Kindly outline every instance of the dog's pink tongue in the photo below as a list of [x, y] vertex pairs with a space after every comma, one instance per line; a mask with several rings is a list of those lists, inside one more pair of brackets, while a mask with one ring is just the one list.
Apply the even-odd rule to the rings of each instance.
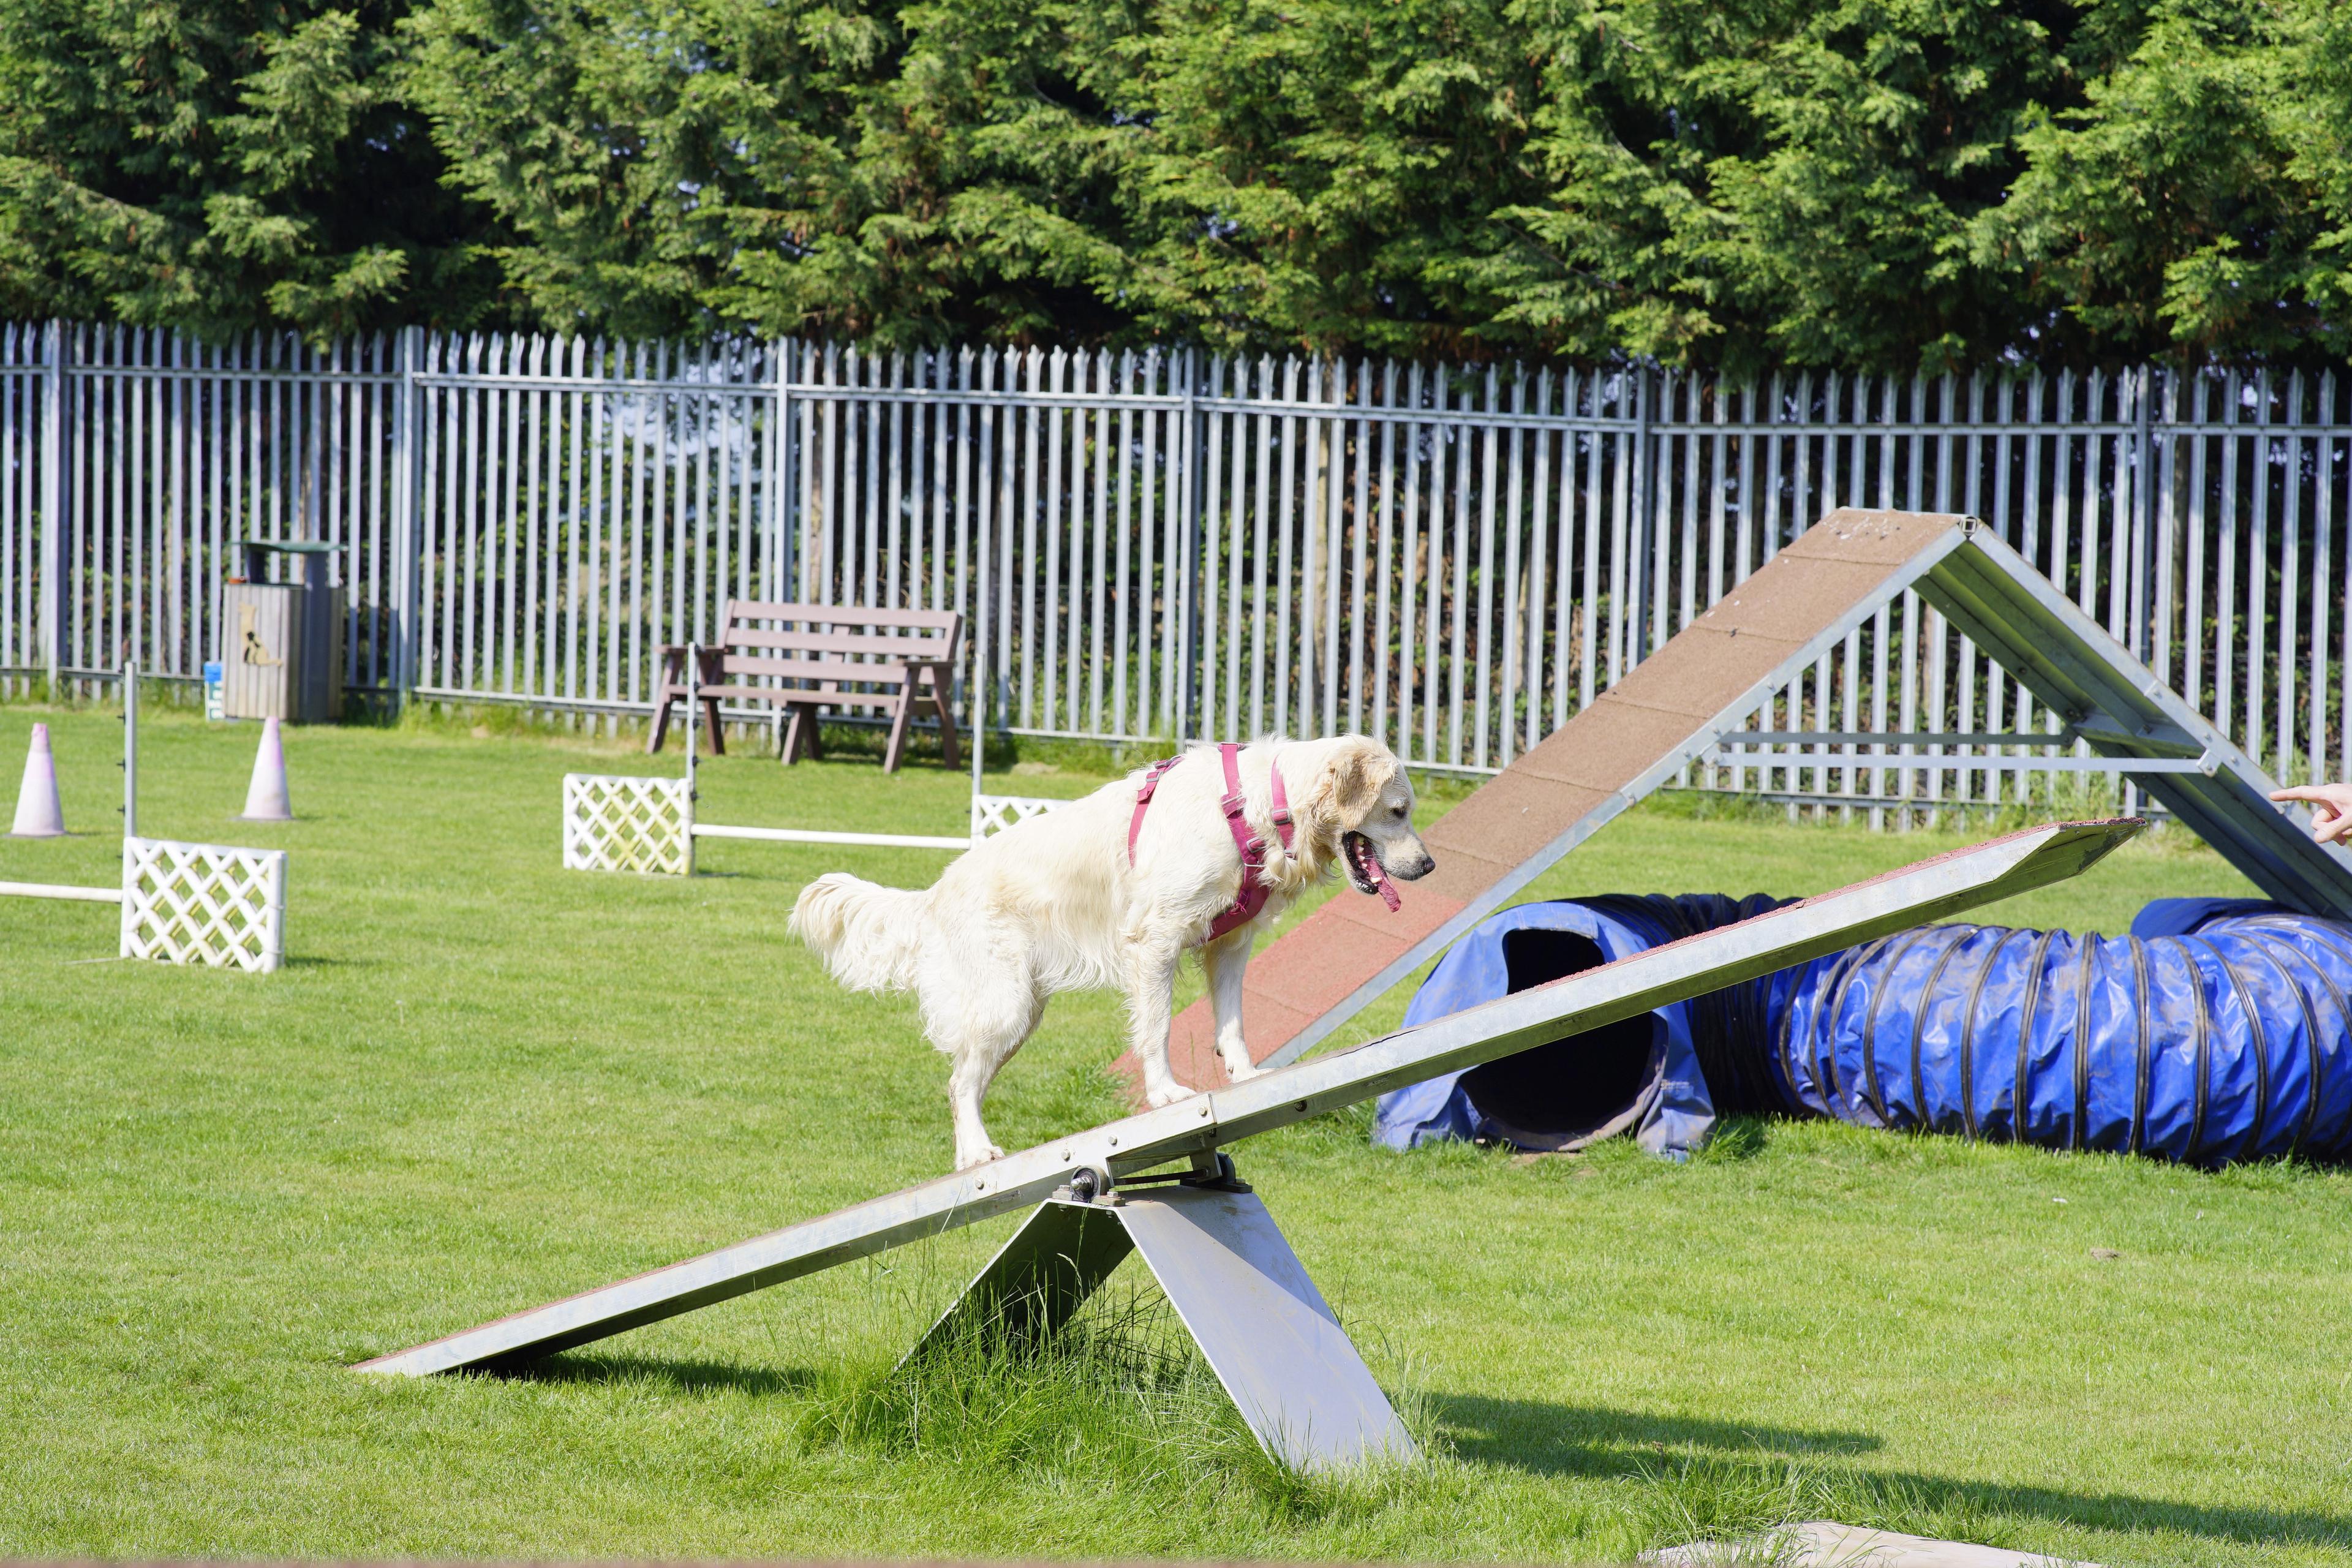
[[1374, 856], [1371, 859], [1371, 873], [1376, 885], [1376, 889], [1392, 914], [1401, 910], [1401, 898], [1389, 879], [1378, 858]]

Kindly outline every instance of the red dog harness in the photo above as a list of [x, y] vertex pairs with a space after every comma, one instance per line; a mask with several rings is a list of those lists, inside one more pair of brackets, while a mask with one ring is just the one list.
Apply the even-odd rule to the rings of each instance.
[[[1264, 879], [1267, 842], [1252, 832], [1244, 819], [1243, 793], [1238, 770], [1239, 743], [1220, 743], [1227, 793], [1220, 803], [1241, 856], [1243, 876], [1236, 902], [1213, 921], [1208, 940], [1214, 941], [1253, 920], [1264, 907], [1270, 891]], [[1146, 812], [1160, 779], [1182, 760], [1181, 754], [1151, 764], [1138, 792], [1129, 836], [1129, 854], [1131, 866]], [[1293, 822], [1279, 766], [1270, 765], [1272, 818], [1286, 857], [1293, 850]]]

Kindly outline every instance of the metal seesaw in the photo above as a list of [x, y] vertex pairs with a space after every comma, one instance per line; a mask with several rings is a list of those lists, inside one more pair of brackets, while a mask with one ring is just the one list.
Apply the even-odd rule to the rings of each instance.
[[999, 1313], [1027, 1332], [1045, 1333], [1066, 1321], [1129, 1251], [1140, 1253], [1253, 1432], [1275, 1458], [1302, 1470], [1416, 1452], [1411, 1439], [1261, 1201], [1236, 1179], [1224, 1146], [1423, 1079], [1554, 1042], [1900, 930], [2074, 877], [2146, 826], [2134, 818], [2047, 826], [1990, 841], [1441, 1019], [1086, 1131], [359, 1365], [363, 1373], [413, 1375], [509, 1367], [1024, 1206], [1039, 1205], [925, 1340]]

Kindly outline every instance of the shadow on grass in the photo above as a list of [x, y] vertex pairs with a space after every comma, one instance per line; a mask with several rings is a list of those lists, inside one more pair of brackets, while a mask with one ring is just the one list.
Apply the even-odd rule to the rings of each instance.
[[507, 1381], [556, 1384], [627, 1384], [687, 1394], [739, 1393], [757, 1397], [798, 1393], [814, 1386], [818, 1374], [805, 1370], [748, 1366], [727, 1363], [636, 1355], [566, 1353], [514, 1367], [492, 1369], [488, 1374]]
[[1688, 1447], [1755, 1454], [1790, 1455], [1858, 1454], [1881, 1448], [1883, 1440], [1872, 1435], [1837, 1430], [1809, 1431], [1484, 1396], [1431, 1394], [1428, 1404], [1463, 1458], [1475, 1463], [1505, 1466], [1540, 1475], [1613, 1476], [1633, 1468], [1633, 1458], [1664, 1447]]
[[[1884, 1447], [1875, 1436], [1834, 1430], [1810, 1431], [1517, 1400], [1431, 1394], [1426, 1402], [1461, 1459], [1473, 1464], [1513, 1468], [1541, 1477], [1567, 1475], [1656, 1482], [1669, 1450], [1705, 1450], [1704, 1466], [1721, 1482], [1768, 1492], [1780, 1484], [1793, 1464], [1801, 1466], [1843, 1505], [1836, 1516], [1880, 1514], [1890, 1505], [1908, 1515], [2028, 1518], [2086, 1529], [2134, 1532], [2161, 1531], [2241, 1542], [2325, 1545], [2339, 1550], [2352, 1544], [2352, 1516], [2263, 1509], [2201, 1506], [2115, 1492], [2082, 1493], [1894, 1471], [1852, 1469], [1837, 1461]], [[1882, 1522], [1864, 1516], [1850, 1522]]]

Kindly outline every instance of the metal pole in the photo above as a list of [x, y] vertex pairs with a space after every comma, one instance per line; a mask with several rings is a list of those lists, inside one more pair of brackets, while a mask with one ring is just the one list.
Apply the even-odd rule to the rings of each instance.
[[393, 642], [392, 673], [395, 705], [404, 710], [415, 692], [417, 669], [415, 627], [415, 603], [419, 578], [416, 464], [420, 447], [415, 437], [416, 405], [415, 387], [421, 328], [403, 328], [398, 336], [399, 379], [394, 389], [391, 465], [392, 558], [393, 587], [390, 608]]
[[977, 563], [973, 574], [974, 588], [972, 624], [973, 675], [971, 684], [970, 721], [971, 745], [971, 829], [976, 842], [980, 835], [979, 796], [983, 793], [984, 752], [986, 743], [988, 699], [992, 689], [988, 663], [988, 638], [991, 550], [990, 529], [992, 509], [982, 507], [978, 534]]
[[1181, 510], [1185, 529], [1180, 591], [1183, 626], [1180, 675], [1181, 685], [1174, 739], [1180, 750], [1188, 733], [1199, 731], [1198, 693], [1193, 681], [1201, 656], [1198, 590], [1205, 574], [1202, 555], [1204, 546], [1199, 516], [1201, 491], [1196, 474], [1200, 448], [1197, 404], [1198, 349], [1185, 350], [1183, 432], [1181, 452]]
[[793, 573], [793, 339], [782, 339], [776, 345], [776, 428], [770, 433], [774, 443], [767, 471], [777, 496], [766, 510], [770, 526], [766, 569], [769, 574], [769, 599], [790, 597]]
[[64, 565], [68, 498], [64, 455], [66, 448], [64, 392], [67, 344], [64, 322], [53, 320], [46, 326], [43, 361], [41, 595], [45, 668], [50, 700], [57, 700], [62, 666], [66, 594]]
[[1651, 368], [1645, 363], [1636, 370], [1635, 396], [1637, 432], [1629, 536], [1633, 557], [1629, 573], [1630, 604], [1618, 611], [1627, 617], [1629, 652], [1627, 669], [1638, 666], [1646, 656], [1651, 550], [1650, 495], [1654, 478], [1652, 458]]
[[124, 773], [123, 830], [125, 838], [137, 837], [137, 750], [139, 679], [138, 666], [133, 662], [123, 665], [121, 676], [123, 693], [123, 757], [121, 765]]
[[[2156, 498], [2152, 472], [2152, 365], [2142, 364], [2136, 384], [2137, 397], [2134, 469], [2133, 549], [2129, 570], [2128, 634], [2133, 653], [2144, 664], [2152, 664], [2153, 505]], [[2136, 814], [2140, 805], [2137, 780], [2126, 776], [2122, 792], [2124, 812]]]
[[2153, 405], [2153, 366], [2143, 363], [2137, 379], [2135, 476], [2137, 505], [2133, 508], [2135, 541], [2131, 572], [2130, 633], [2133, 653], [2144, 663], [2152, 663], [2152, 626], [2154, 516], [2157, 495], [2153, 477], [2152, 409]]
[[698, 645], [690, 642], [687, 647], [686, 670], [687, 709], [684, 730], [686, 747], [686, 781], [689, 804], [696, 799], [696, 768], [697, 711], [698, 705]]

